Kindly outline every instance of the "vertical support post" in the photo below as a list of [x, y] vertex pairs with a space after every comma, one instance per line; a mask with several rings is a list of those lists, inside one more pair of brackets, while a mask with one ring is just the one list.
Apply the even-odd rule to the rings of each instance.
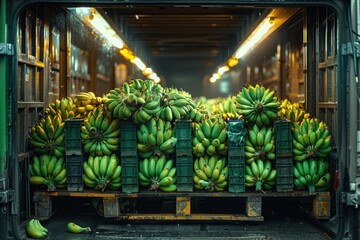
[[96, 80], [97, 70], [97, 63], [96, 54], [94, 50], [90, 50], [89, 53], [89, 65], [90, 83], [90, 88], [89, 90], [93, 92], [97, 95], [99, 94], [96, 91], [96, 86], [97, 78]]
[[176, 216], [190, 216], [191, 212], [191, 198], [189, 197], [176, 197]]
[[262, 198], [257, 196], [248, 196], [246, 202], [246, 215], [249, 217], [260, 217], [262, 214]]
[[317, 193], [313, 200], [313, 215], [318, 219], [329, 219], [330, 217], [330, 213], [331, 201], [330, 192], [319, 192], [321, 193]]
[[118, 198], [103, 198], [104, 214], [104, 216], [105, 218], [118, 217], [120, 213], [119, 207], [119, 203]]
[[314, 61], [315, 57], [318, 58], [315, 53], [315, 35], [314, 37], [315, 31], [315, 20], [317, 8], [311, 7], [307, 7], [305, 13], [305, 17], [303, 29], [303, 43], [304, 53], [303, 57], [304, 61], [303, 67], [305, 86], [306, 91], [305, 92], [305, 109], [312, 115], [316, 116], [317, 102], [315, 88], [316, 79], [315, 62], [317, 61]]
[[35, 217], [39, 219], [45, 220], [50, 218], [51, 217], [53, 213], [52, 206], [52, 200], [50, 196], [47, 196], [41, 195], [37, 192], [35, 192], [33, 198], [33, 199], [35, 203]]
[[[4, 178], [6, 177], [7, 157], [7, 145], [8, 141], [7, 136], [7, 120], [8, 116], [11, 112], [8, 111], [7, 104], [7, 98], [9, 93], [8, 88], [8, 76], [9, 76], [7, 71], [8, 67], [8, 61], [7, 56], [0, 56], [0, 113], [1, 111], [0, 118], [0, 179]], [[0, 42], [7, 43], [7, 21], [6, 23], [7, 15], [7, 0], [0, 0]], [[1, 210], [0, 213], [0, 231], [5, 240], [8, 236], [9, 223], [8, 218], [9, 214], [10, 204], [4, 203], [0, 205]], [[6, 185], [2, 187], [7, 187]], [[2, 189], [3, 192], [5, 189]]]
[[66, 12], [65, 14], [66, 14], [65, 30], [60, 32], [60, 65], [62, 66], [60, 69], [60, 98], [65, 97], [71, 93], [71, 77], [70, 73], [71, 45], [71, 30], [70, 25], [69, 16]]

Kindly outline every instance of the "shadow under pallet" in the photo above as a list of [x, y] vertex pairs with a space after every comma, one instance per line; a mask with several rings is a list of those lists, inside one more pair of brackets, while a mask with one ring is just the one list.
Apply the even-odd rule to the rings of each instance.
[[[262, 214], [262, 198], [273, 197], [313, 197], [313, 206], [316, 206], [316, 211], [323, 214], [322, 218], [326, 217], [328, 213], [330, 199], [325, 196], [330, 196], [328, 192], [320, 193], [312, 195], [307, 191], [279, 192], [271, 191], [265, 193], [259, 192], [234, 193], [224, 192], [205, 192], [201, 191], [187, 192], [170, 192], [172, 193], [161, 192], [145, 191], [137, 193], [125, 193], [114, 191], [101, 192], [90, 190], [85, 190], [82, 192], [71, 192], [62, 190], [50, 192], [39, 190], [34, 193], [35, 211], [37, 219], [47, 219], [51, 217], [53, 211], [51, 202], [53, 198], [60, 197], [100, 198], [103, 200], [104, 212], [104, 217], [119, 220], [165, 220], [169, 221], [184, 220], [189, 220], [200, 221], [204, 220], [229, 221], [264, 221]], [[192, 198], [241, 198], [246, 200], [245, 212], [235, 212], [230, 214], [208, 213], [191, 213], [191, 202]], [[124, 199], [154, 198], [164, 198], [174, 198], [176, 207], [174, 212], [170, 213], [121, 213], [119, 205], [119, 200]], [[315, 217], [318, 214], [314, 212]]]

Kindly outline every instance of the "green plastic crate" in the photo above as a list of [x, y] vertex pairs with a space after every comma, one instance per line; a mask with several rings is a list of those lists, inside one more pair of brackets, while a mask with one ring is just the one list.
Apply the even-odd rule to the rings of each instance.
[[178, 156], [176, 159], [176, 167], [177, 187], [177, 191], [192, 192], [193, 190], [193, 160], [192, 156], [190, 157], [182, 156]]
[[244, 139], [246, 132], [246, 128], [245, 128], [243, 120], [240, 120], [228, 119], [227, 132], [228, 137], [227, 138], [229, 148], [243, 148], [244, 144]]
[[176, 155], [177, 157], [181, 156], [186, 157], [192, 157], [192, 130], [191, 121], [189, 120], [180, 120], [176, 122], [175, 130], [175, 134], [177, 139], [176, 150]]
[[81, 126], [83, 122], [83, 119], [77, 119], [73, 118], [75, 119], [69, 119], [65, 120], [65, 127], [64, 132], [65, 130], [65, 154], [68, 155], [82, 155], [83, 149], [82, 151], [81, 131]]
[[136, 135], [136, 131], [137, 131], [135, 123], [134, 123], [131, 121], [120, 121], [120, 136], [122, 141], [125, 140], [131, 140], [135, 141], [137, 140]]
[[192, 129], [191, 120], [180, 120], [176, 122], [175, 129], [175, 134], [178, 141], [185, 140], [191, 140], [192, 136]]
[[228, 159], [229, 165], [229, 173], [228, 182], [229, 192], [230, 192], [234, 193], [245, 192], [245, 162], [244, 158], [233, 157], [229, 157]]
[[235, 147], [229, 146], [228, 149], [228, 156], [237, 157], [244, 157], [244, 144], [243, 144], [240, 146]]
[[279, 158], [279, 156], [276, 160], [276, 168], [277, 172], [276, 181], [276, 188], [278, 192], [288, 192], [293, 191], [294, 186], [293, 171], [293, 158], [291, 157], [283, 157]]
[[192, 145], [191, 140], [178, 140], [176, 146], [176, 155], [179, 156], [186, 156], [191, 157], [192, 155]]
[[244, 139], [246, 132], [243, 121], [235, 119], [228, 119], [228, 130], [227, 128], [228, 136], [228, 154], [229, 176], [228, 182], [229, 188], [229, 192], [235, 193], [244, 192], [245, 190], [245, 167], [244, 144]]
[[292, 156], [293, 142], [293, 137], [291, 127], [292, 129], [292, 123], [288, 121], [276, 121], [274, 125], [275, 131], [276, 155], [279, 157], [288, 157]]
[[135, 193], [139, 191], [138, 170], [138, 158], [136, 157], [123, 157], [121, 158], [122, 176], [121, 174], [122, 182], [122, 191], [126, 193]]
[[66, 165], [67, 185], [67, 190], [70, 191], [83, 191], [83, 182], [82, 178], [83, 170], [83, 155], [66, 155]]
[[123, 157], [137, 157], [137, 149], [136, 126], [133, 122], [129, 121], [121, 121], [120, 124], [120, 132], [121, 130], [120, 137], [120, 156]]

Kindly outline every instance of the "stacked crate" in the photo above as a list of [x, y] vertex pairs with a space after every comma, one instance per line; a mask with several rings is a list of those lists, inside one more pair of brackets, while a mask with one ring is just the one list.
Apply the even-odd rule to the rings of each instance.
[[120, 138], [120, 155], [122, 171], [122, 191], [126, 193], [133, 193], [139, 191], [138, 172], [138, 163], [137, 146], [136, 129], [136, 125], [131, 121], [121, 121], [120, 124], [121, 137]]
[[245, 167], [244, 144], [244, 139], [246, 131], [243, 120], [236, 120], [228, 119], [228, 127], [227, 131], [228, 135], [228, 155], [229, 173], [229, 177], [228, 181], [229, 185], [229, 192], [236, 193], [245, 192]]
[[293, 191], [293, 166], [292, 147], [293, 138], [291, 129], [293, 124], [289, 121], [277, 121], [274, 125], [275, 130], [276, 152], [276, 167], [277, 171], [276, 182], [276, 187], [278, 192], [282, 192]]
[[176, 136], [177, 140], [176, 149], [176, 158], [177, 180], [177, 191], [185, 191], [189, 192], [193, 191], [193, 168], [192, 145], [192, 124], [190, 120], [180, 120], [176, 122], [175, 131]]
[[65, 122], [65, 154], [66, 162], [67, 184], [67, 191], [83, 191], [84, 186], [83, 185], [82, 175], [83, 173], [83, 154], [81, 136], [81, 126], [84, 119], [66, 119]]

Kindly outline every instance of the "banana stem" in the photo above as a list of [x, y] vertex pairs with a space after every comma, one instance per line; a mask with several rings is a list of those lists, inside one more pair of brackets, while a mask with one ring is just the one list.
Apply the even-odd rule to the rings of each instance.
[[47, 187], [47, 191], [52, 192], [50, 191], [55, 191], [56, 190], [56, 186], [54, 184], [52, 180], [48, 180], [46, 183]]
[[309, 192], [309, 194], [315, 194], [315, 186], [311, 185], [312, 186], [308, 186]]
[[257, 181], [255, 184], [255, 191], [261, 191], [262, 189], [262, 182], [261, 181]]

